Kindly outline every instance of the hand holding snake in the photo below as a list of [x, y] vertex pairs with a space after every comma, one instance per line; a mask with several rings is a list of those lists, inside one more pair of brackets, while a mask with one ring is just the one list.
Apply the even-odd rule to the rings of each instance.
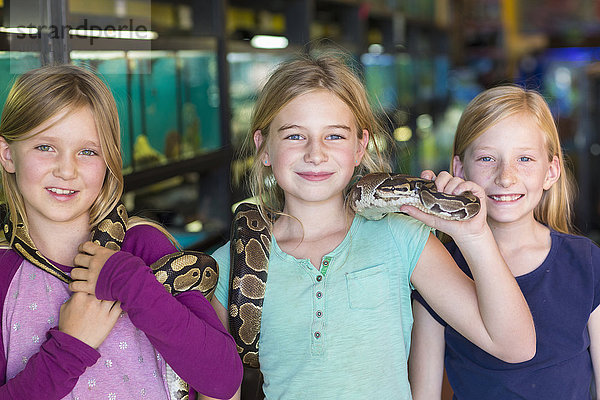
[[76, 292], [83, 292], [95, 295], [95, 288], [100, 273], [104, 265], [108, 260], [116, 251], [88, 241], [80, 245], [78, 249], [80, 253], [74, 258], [74, 262], [75, 268], [72, 269], [71, 274], [72, 281], [69, 285], [69, 290]]
[[430, 170], [426, 170], [421, 173], [421, 178], [433, 181], [438, 192], [454, 196], [462, 196], [466, 193], [474, 196], [478, 202], [479, 212], [468, 219], [460, 219], [456, 221], [449, 220], [442, 217], [424, 212], [417, 208], [409, 205], [401, 206], [400, 211], [405, 213], [431, 227], [447, 234], [455, 239], [465, 238], [477, 236], [486, 229], [487, 225], [486, 221], [485, 194], [484, 190], [477, 184], [452, 175], [445, 171], [440, 172], [437, 176]]

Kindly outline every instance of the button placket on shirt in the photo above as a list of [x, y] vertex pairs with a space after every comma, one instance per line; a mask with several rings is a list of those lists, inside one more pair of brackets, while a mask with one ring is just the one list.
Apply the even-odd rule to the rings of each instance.
[[[311, 340], [313, 353], [319, 354], [323, 352], [324, 332], [324, 320], [325, 298], [325, 276], [321, 272], [317, 272], [314, 277], [313, 284], [313, 309], [312, 338]], [[329, 259], [324, 259], [321, 266], [321, 271], [323, 271], [324, 266], [326, 270], [329, 265], [330, 261]]]

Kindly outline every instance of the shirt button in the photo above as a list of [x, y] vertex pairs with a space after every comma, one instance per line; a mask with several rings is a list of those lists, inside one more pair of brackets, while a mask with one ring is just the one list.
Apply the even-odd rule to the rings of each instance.
[[317, 293], [316, 291], [316, 296], [318, 299], [322, 298], [323, 295], [322, 292], [318, 291]]
[[318, 282], [322, 281], [323, 277], [322, 275], [318, 275], [316, 278], [316, 279]]
[[320, 310], [316, 312], [316, 315], [318, 318], [322, 317], [322, 310], [321, 312]]
[[321, 333], [318, 331], [317, 330], [314, 334], [314, 336], [317, 340], [318, 339], [321, 337]]

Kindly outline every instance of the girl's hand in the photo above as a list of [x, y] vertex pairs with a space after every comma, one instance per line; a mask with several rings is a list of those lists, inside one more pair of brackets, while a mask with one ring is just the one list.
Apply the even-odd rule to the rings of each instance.
[[119, 302], [99, 300], [94, 296], [86, 293], [75, 293], [60, 307], [59, 324], [59, 330], [76, 338], [96, 349], [102, 344], [116, 323], [118, 318], [122, 311]]
[[442, 171], [437, 177], [431, 170], [426, 170], [421, 173], [421, 177], [427, 179], [434, 179], [438, 191], [450, 194], [458, 195], [466, 191], [470, 191], [478, 197], [481, 204], [481, 208], [478, 214], [474, 217], [465, 221], [449, 221], [423, 212], [412, 206], [405, 206], [401, 207], [401, 211], [406, 213], [433, 228], [441, 231], [451, 236], [455, 241], [466, 240], [475, 240], [489, 229], [486, 220], [486, 196], [484, 190], [476, 183], [452, 176], [448, 172]]
[[69, 289], [74, 292], [84, 292], [95, 296], [95, 289], [99, 274], [106, 262], [116, 251], [101, 246], [89, 241], [79, 245], [79, 254], [74, 259], [74, 267], [71, 272], [71, 277], [74, 281], [69, 284]]

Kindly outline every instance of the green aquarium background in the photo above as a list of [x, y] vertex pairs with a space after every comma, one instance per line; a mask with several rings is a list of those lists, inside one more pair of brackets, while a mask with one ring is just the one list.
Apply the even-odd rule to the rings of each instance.
[[120, 119], [124, 170], [126, 173], [194, 157], [222, 147], [219, 117], [220, 104], [215, 52], [201, 51], [183, 51], [71, 52], [72, 63], [90, 68], [103, 78], [113, 93], [116, 101]]

